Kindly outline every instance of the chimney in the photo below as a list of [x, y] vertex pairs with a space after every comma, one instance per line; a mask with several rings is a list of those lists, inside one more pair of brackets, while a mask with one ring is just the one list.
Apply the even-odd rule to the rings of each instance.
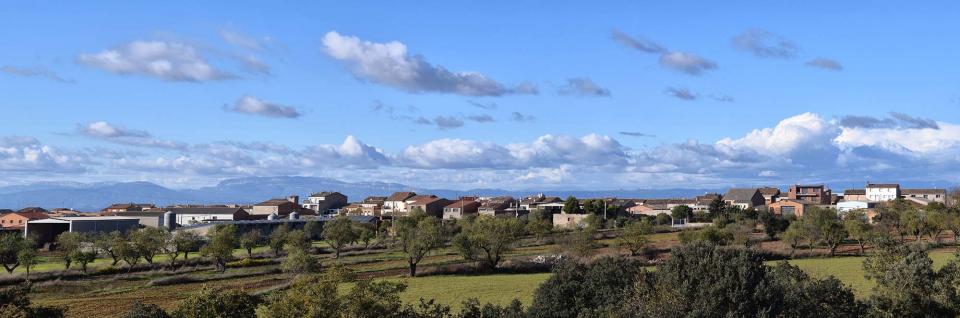
[[295, 204], [299, 205], [299, 196], [297, 195], [292, 195], [288, 197], [287, 200]]

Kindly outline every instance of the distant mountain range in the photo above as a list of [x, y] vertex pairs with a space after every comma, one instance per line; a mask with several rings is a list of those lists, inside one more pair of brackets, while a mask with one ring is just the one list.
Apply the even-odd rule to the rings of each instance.
[[[358, 201], [365, 197], [374, 195], [385, 196], [397, 191], [413, 191], [419, 193], [427, 193], [449, 198], [468, 195], [491, 196], [500, 195], [525, 196], [537, 193], [533, 191], [515, 191], [499, 189], [484, 189], [458, 190], [418, 188], [396, 183], [372, 182], [346, 182], [329, 178], [309, 177], [255, 177], [227, 179], [214, 186], [191, 189], [171, 189], [149, 182], [103, 183], [48, 182], [17, 186], [0, 187], [0, 208], [18, 209], [35, 205], [46, 208], [70, 208], [81, 211], [97, 211], [113, 203], [153, 203], [158, 205], [183, 204], [223, 204], [228, 203], [249, 204], [296, 194], [303, 198], [314, 192], [325, 191], [338, 191], [348, 196], [351, 201]], [[723, 192], [719, 189], [638, 189], [632, 190], [580, 191], [539, 191], [547, 195], [564, 197], [571, 195], [578, 197], [663, 198], [690, 197], [708, 192]]]

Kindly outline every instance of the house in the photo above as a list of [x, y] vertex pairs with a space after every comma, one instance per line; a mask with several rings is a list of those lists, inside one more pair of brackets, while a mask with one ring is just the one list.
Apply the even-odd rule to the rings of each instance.
[[360, 214], [368, 216], [381, 216], [381, 212], [385, 201], [388, 197], [376, 196], [369, 196], [359, 203], [360, 209]]
[[330, 214], [331, 212], [335, 212], [348, 204], [347, 196], [344, 195], [338, 192], [331, 192], [325, 191], [312, 194], [304, 200], [302, 207], [313, 211], [318, 214]]
[[901, 197], [905, 199], [915, 199], [915, 201], [926, 202], [934, 202], [945, 203], [947, 195], [945, 189], [902, 189], [901, 193]]
[[444, 208], [452, 201], [431, 195], [425, 195], [423, 196], [417, 196], [408, 201], [407, 205], [409, 210], [407, 214], [417, 209], [422, 211], [429, 215], [441, 218], [443, 217]]
[[790, 187], [788, 193], [788, 199], [795, 200], [813, 202], [817, 204], [823, 204], [827, 205], [832, 203], [832, 191], [822, 184], [814, 185], [806, 185], [796, 184], [791, 186]]
[[447, 220], [460, 219], [467, 215], [476, 215], [481, 205], [481, 203], [475, 200], [465, 198], [453, 202], [443, 208], [443, 219]]
[[763, 196], [765, 201], [764, 205], [768, 205], [774, 202], [778, 201], [781, 194], [780, 188], [770, 187], [764, 187], [758, 189]]
[[646, 203], [642, 205], [636, 205], [631, 207], [627, 209], [627, 213], [628, 212], [635, 215], [639, 215], [654, 216], [664, 213], [670, 215], [671, 211], [666, 204], [657, 204], [655, 203], [647, 204]]
[[900, 197], [901, 192], [899, 184], [881, 184], [867, 183], [865, 189], [865, 193], [868, 201], [873, 202], [877, 202], [892, 201]]
[[24, 228], [27, 223], [32, 220], [37, 220], [50, 218], [47, 214], [43, 213], [35, 212], [13, 212], [11, 213], [7, 213], [0, 216], [0, 228], [9, 229], [20, 228]]
[[856, 201], [857, 202], [867, 202], [866, 189], [846, 189], [843, 193], [843, 201], [852, 202]]
[[414, 192], [395, 192], [385, 199], [382, 206], [382, 213], [391, 215], [396, 214], [404, 214], [409, 211], [407, 205], [408, 200], [418, 195]]
[[[303, 214], [303, 210], [299, 204], [299, 196], [293, 195], [285, 199], [273, 199], [258, 203], [253, 205], [249, 213], [251, 215], [265, 216], [268, 215], [275, 214], [279, 216], [286, 216], [293, 212], [297, 212]], [[310, 211], [312, 215], [312, 210], [305, 210]]]
[[785, 217], [788, 216], [802, 217], [804, 213], [809, 207], [818, 205], [817, 203], [803, 200], [783, 199], [768, 205], [768, 208], [773, 214]]
[[167, 208], [165, 212], [170, 212], [174, 213], [175, 223], [181, 226], [211, 222], [243, 220], [250, 219], [250, 214], [240, 207], [221, 207], [194, 207], [172, 208]]
[[[478, 213], [481, 215], [498, 216], [517, 216], [519, 211], [510, 208], [517, 202], [512, 197], [508, 196], [499, 196], [501, 197], [496, 197], [485, 200], [478, 209]], [[520, 208], [525, 211], [529, 211], [530, 210]], [[534, 204], [535, 208], [538, 205]]]
[[724, 202], [731, 206], [736, 206], [742, 209], [747, 209], [765, 205], [765, 198], [757, 188], [730, 188], [723, 197]]
[[559, 229], [567, 229], [582, 228], [588, 225], [586, 222], [586, 218], [592, 214], [578, 214], [558, 213], [553, 215], [553, 219], [552, 219], [554, 228]]
[[535, 196], [528, 197], [523, 199], [519, 202], [519, 208], [523, 210], [531, 211], [537, 209], [540, 205], [554, 203], [562, 203], [565, 201], [558, 197], [548, 197], [541, 193]]
[[108, 213], [126, 212], [141, 211], [157, 207], [153, 204], [120, 203], [117, 204], [113, 204], [101, 210], [101, 212]]
[[707, 194], [697, 196], [696, 195], [695, 200], [698, 205], [702, 205], [709, 206], [710, 203], [714, 200], [718, 198], [721, 198], [720, 194], [716, 193], [705, 193]]

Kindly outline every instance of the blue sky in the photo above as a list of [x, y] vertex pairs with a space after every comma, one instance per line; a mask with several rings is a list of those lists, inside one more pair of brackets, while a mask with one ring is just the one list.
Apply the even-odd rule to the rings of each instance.
[[960, 45], [951, 40], [960, 28], [958, 4], [944, 1], [925, 4], [809, 1], [801, 3], [738, 2], [562, 2], [355, 2], [261, 4], [171, 2], [161, 6], [131, 2], [7, 4], [0, 13], [0, 117], [0, 183], [9, 185], [45, 181], [150, 181], [174, 187], [204, 186], [226, 178], [259, 175], [305, 175], [333, 177], [349, 181], [376, 180], [435, 187], [572, 188], [590, 189], [712, 186], [870, 180], [956, 182], [952, 166], [960, 162], [959, 121]]

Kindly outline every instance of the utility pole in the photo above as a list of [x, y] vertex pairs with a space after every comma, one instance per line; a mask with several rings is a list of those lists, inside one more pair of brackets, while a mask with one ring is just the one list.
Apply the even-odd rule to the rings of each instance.
[[607, 220], [607, 199], [605, 198], [603, 199], [604, 207], [604, 220]]

